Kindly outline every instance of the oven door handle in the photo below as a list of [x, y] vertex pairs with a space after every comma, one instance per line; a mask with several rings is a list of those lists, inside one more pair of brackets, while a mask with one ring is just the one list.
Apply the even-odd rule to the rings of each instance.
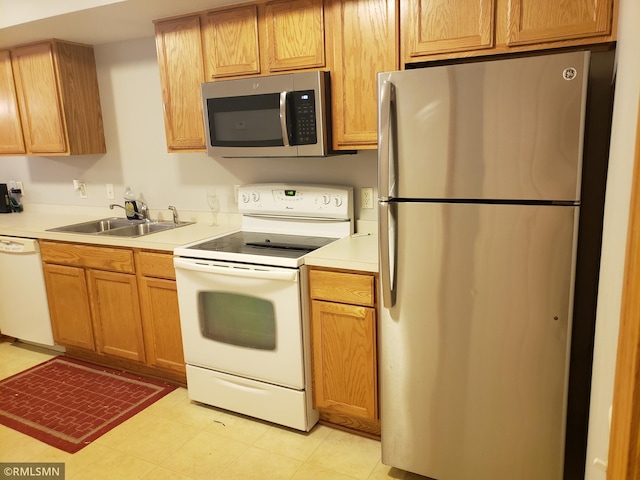
[[220, 274], [224, 275], [257, 279], [278, 280], [295, 282], [297, 280], [298, 270], [272, 270], [267, 267], [262, 268], [248, 267], [244, 267], [232, 265], [225, 266], [214, 264], [205, 260], [195, 260], [179, 258], [174, 257], [174, 268], [179, 269], [208, 273]]

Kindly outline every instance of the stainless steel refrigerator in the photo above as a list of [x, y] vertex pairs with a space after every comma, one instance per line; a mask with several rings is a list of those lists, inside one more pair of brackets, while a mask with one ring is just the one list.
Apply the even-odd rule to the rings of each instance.
[[453, 64], [378, 74], [379, 124], [378, 141], [380, 276], [382, 302], [379, 323], [382, 463], [440, 480], [559, 480], [563, 477], [574, 294], [590, 52], [578, 52]]

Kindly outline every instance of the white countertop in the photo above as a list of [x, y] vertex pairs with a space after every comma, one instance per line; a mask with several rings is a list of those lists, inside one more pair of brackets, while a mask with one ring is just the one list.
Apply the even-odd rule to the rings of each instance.
[[[0, 235], [39, 239], [44, 239], [102, 245], [120, 246], [167, 251], [172, 251], [175, 247], [202, 239], [220, 235], [240, 229], [239, 223], [229, 222], [215, 226], [210, 226], [207, 222], [189, 215], [181, 215], [181, 220], [188, 221], [196, 221], [196, 223], [179, 227], [169, 230], [133, 238], [108, 235], [85, 234], [54, 232], [48, 232], [47, 229], [93, 220], [120, 216], [115, 212], [107, 209], [59, 206], [55, 207], [43, 206], [29, 206], [28, 211], [0, 215]], [[164, 219], [170, 218], [165, 215]]]
[[377, 235], [373, 233], [366, 234], [356, 234], [343, 238], [310, 253], [305, 256], [305, 264], [310, 265], [370, 272], [378, 272], [378, 254]]
[[[219, 214], [219, 225], [214, 226], [210, 225], [211, 215], [206, 212], [180, 212], [180, 220], [193, 221], [197, 223], [139, 237], [127, 238], [105, 235], [92, 235], [71, 233], [51, 232], [45, 230], [81, 222], [119, 216], [116, 212], [100, 207], [77, 207], [38, 205], [28, 205], [22, 213], [0, 214], [0, 235], [26, 238], [54, 240], [81, 243], [139, 248], [171, 252], [176, 247], [208, 238], [222, 235], [240, 229], [240, 219], [239, 215], [227, 215]], [[378, 272], [377, 247], [377, 234], [355, 234], [339, 240], [308, 254], [305, 258], [305, 263], [309, 265], [373, 272]], [[160, 213], [160, 219], [171, 219], [170, 211]]]

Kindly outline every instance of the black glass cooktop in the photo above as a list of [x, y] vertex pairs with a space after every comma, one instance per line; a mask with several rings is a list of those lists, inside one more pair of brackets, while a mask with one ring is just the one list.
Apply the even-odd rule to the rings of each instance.
[[210, 240], [188, 247], [189, 250], [194, 250], [194, 254], [198, 251], [212, 251], [288, 258], [298, 258], [312, 251], [335, 241], [337, 238], [266, 233], [248, 232], [237, 232], [232, 234]]

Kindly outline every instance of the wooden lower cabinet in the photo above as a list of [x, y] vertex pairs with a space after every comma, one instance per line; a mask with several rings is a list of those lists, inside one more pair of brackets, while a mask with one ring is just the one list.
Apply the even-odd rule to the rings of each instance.
[[137, 284], [135, 275], [122, 273], [96, 270], [88, 270], [89, 291], [94, 319], [94, 333], [98, 352], [141, 362], [145, 362], [145, 354]]
[[51, 318], [55, 341], [66, 348], [67, 355], [108, 366], [186, 384], [186, 378], [180, 331], [177, 294], [173, 276], [172, 255], [168, 253], [150, 253], [131, 249], [42, 240], [40, 244]]
[[136, 268], [139, 275], [139, 290], [145, 341], [145, 348], [147, 355], [147, 363], [151, 366], [174, 372], [186, 380], [186, 372], [183, 351], [175, 273], [173, 266], [173, 256], [169, 254], [143, 251], [136, 251]]
[[321, 422], [330, 424], [376, 437], [380, 435], [377, 387], [377, 351], [375, 289], [375, 278], [374, 274], [327, 270], [311, 268], [309, 272], [309, 284], [311, 300], [311, 325], [314, 405], [319, 410]]
[[50, 314], [52, 322], [53, 333], [56, 343], [67, 346], [72, 346], [91, 350], [95, 349], [87, 284], [85, 270], [78, 267], [44, 263], [44, 270]]

